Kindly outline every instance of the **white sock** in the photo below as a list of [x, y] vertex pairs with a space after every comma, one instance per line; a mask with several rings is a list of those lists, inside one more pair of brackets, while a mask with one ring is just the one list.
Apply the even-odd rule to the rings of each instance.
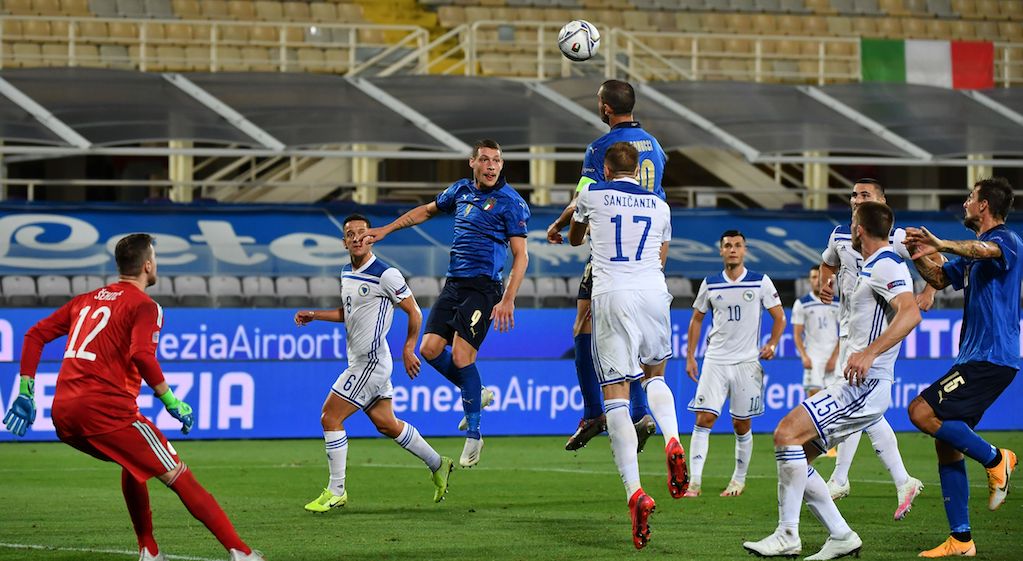
[[662, 376], [656, 376], [641, 383], [647, 394], [649, 408], [656, 421], [657, 425], [660, 429], [666, 445], [673, 439], [679, 440], [677, 416], [673, 394]]
[[709, 446], [709, 437], [711, 429], [698, 426], [694, 426], [691, 438], [689, 452], [689, 461], [690, 487], [702, 487], [702, 473], [707, 457]]
[[737, 482], [744, 483], [747, 474], [752, 452], [752, 441], [753, 437], [751, 430], [742, 435], [736, 433], [735, 450], [735, 468], [731, 479]]
[[802, 446], [795, 445], [775, 446], [775, 452], [778, 471], [778, 488], [779, 528], [796, 531], [798, 530], [800, 511], [807, 482], [807, 460]]
[[637, 455], [638, 441], [635, 432], [635, 428], [631, 419], [628, 399], [605, 399], [604, 408], [608, 434], [611, 445], [613, 457], [626, 490], [626, 499], [631, 498], [635, 491], [641, 488]]
[[330, 475], [328, 488], [336, 495], [340, 495], [344, 493], [344, 489], [346, 472], [346, 466], [348, 447], [347, 433], [343, 430], [341, 431], [324, 431], [325, 447], [328, 461], [329, 475]]
[[803, 497], [809, 509], [814, 515], [825, 527], [829, 532], [832, 538], [840, 539], [846, 537], [852, 530], [843, 518], [831, 496], [826, 483], [813, 467], [808, 467], [808, 477]]
[[883, 416], [879, 421], [868, 427], [865, 430], [878, 457], [889, 472], [896, 487], [903, 485], [908, 481], [909, 477], [899, 450], [896, 436], [888, 421]]
[[843, 485], [848, 482], [848, 476], [852, 461], [861, 438], [863, 432], [855, 432], [847, 437], [844, 441], [837, 445], [837, 455], [835, 468], [830, 477], [831, 480], [838, 484]]
[[399, 436], [394, 440], [397, 444], [411, 453], [423, 461], [432, 472], [440, 468], [441, 462], [441, 457], [420, 434], [416, 428], [408, 422], [403, 422], [404, 426]]

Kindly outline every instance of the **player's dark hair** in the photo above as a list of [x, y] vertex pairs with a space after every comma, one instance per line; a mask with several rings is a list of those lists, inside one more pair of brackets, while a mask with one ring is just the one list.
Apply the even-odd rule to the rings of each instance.
[[627, 173], [632, 174], [637, 170], [639, 156], [638, 151], [633, 145], [627, 142], [617, 142], [607, 149], [605, 156], [605, 163], [613, 174], [622, 173]]
[[369, 229], [372, 227], [369, 219], [363, 215], [358, 213], [354, 213], [349, 215], [344, 219], [342, 227], [344, 228], [349, 222], [358, 221], [364, 221]]
[[1012, 208], [1014, 199], [1013, 188], [1006, 178], [1002, 177], [993, 177], [979, 181], [974, 185], [978, 188], [978, 199], [986, 201], [991, 213], [996, 219], [1004, 220]]
[[134, 233], [121, 238], [117, 243], [115, 249], [115, 261], [120, 275], [127, 276], [138, 276], [142, 271], [145, 261], [150, 258], [153, 239], [151, 235], [144, 233]]
[[745, 243], [746, 237], [740, 230], [731, 229], [722, 233], [719, 239], [719, 247], [723, 241], [727, 237], [733, 237], [737, 236], [742, 238]]
[[501, 151], [501, 147], [496, 141], [489, 139], [480, 139], [475, 142], [472, 153], [472, 158], [476, 158], [479, 154], [480, 148], [487, 148], [496, 150]]
[[869, 178], [860, 178], [855, 181], [854, 184], [869, 184], [875, 186], [882, 196], [886, 193], [883, 186], [877, 179]]
[[820, 267], [820, 265], [812, 265], [808, 270], [808, 272], [819, 271]]
[[615, 115], [627, 115], [633, 112], [635, 104], [635, 92], [632, 86], [628, 82], [612, 79], [604, 82], [599, 89], [599, 94], [604, 104], [609, 106]]
[[894, 213], [886, 204], [874, 201], [861, 203], [858, 207], [855, 214], [858, 223], [872, 238], [888, 240], [894, 221]]

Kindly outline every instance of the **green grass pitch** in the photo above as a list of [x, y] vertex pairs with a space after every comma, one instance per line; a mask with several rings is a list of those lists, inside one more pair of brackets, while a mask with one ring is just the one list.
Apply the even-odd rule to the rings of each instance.
[[[327, 479], [322, 441], [178, 441], [177, 450], [229, 514], [243, 538], [272, 560], [455, 560], [748, 559], [741, 541], [766, 537], [777, 525], [776, 472], [769, 435], [757, 435], [747, 492], [739, 498], [718, 498], [733, 469], [733, 437], [713, 436], [704, 482], [705, 495], [696, 500], [672, 500], [668, 495], [660, 436], [654, 436], [640, 458], [644, 487], [659, 504], [651, 520], [652, 541], [641, 553], [633, 550], [623, 487], [615, 470], [605, 435], [578, 453], [564, 452], [561, 437], [488, 438], [479, 467], [453, 472], [448, 500], [434, 505], [428, 470], [416, 459], [387, 439], [352, 439], [348, 452], [349, 506], [323, 515], [307, 513], [301, 507], [317, 496]], [[0, 443], [0, 560], [82, 560], [135, 558], [135, 538], [119, 491], [119, 467], [94, 460], [61, 443]], [[838, 506], [864, 542], [862, 558], [873, 560], [911, 559], [921, 550], [939, 544], [947, 534], [931, 438], [903, 432], [899, 441], [910, 473], [923, 480], [927, 488], [903, 522], [892, 522], [896, 491], [864, 438], [851, 472], [852, 495]], [[970, 461], [971, 514], [979, 560], [1023, 560], [1023, 493], [1014, 493], [997, 513], [987, 511], [986, 479], [980, 467]], [[150, 484], [156, 538], [171, 559], [227, 559], [224, 551], [204, 527], [191, 517], [171, 492], [154, 480]], [[827, 536], [804, 506], [801, 530], [804, 556], [815, 553]], [[986, 433], [991, 442], [1023, 452], [1023, 432]], [[462, 439], [429, 439], [442, 454], [458, 458]], [[823, 458], [814, 463], [826, 479], [834, 460]]]

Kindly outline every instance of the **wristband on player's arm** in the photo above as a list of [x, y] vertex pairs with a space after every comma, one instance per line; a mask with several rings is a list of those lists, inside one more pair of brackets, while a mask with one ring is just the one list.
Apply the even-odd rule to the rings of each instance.
[[192, 408], [186, 403], [177, 398], [170, 389], [163, 394], [158, 396], [165, 406], [166, 409], [170, 415], [182, 423], [182, 433], [187, 434], [191, 429], [194, 423], [194, 418], [192, 412]]

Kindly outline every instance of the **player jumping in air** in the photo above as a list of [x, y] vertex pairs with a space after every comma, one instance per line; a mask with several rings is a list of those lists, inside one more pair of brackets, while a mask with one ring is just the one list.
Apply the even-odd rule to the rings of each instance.
[[[376, 243], [393, 231], [418, 225], [442, 212], [455, 215], [454, 236], [446, 283], [428, 318], [420, 351], [429, 364], [460, 389], [465, 417], [463, 426], [467, 437], [459, 462], [462, 467], [472, 467], [478, 463], [483, 443], [480, 428], [481, 409], [490, 393], [483, 388], [476, 362], [477, 354], [493, 321], [502, 333], [514, 327], [514, 301], [528, 265], [526, 237], [530, 212], [525, 200], [504, 180], [501, 147], [494, 140], [480, 140], [475, 144], [469, 163], [474, 177], [457, 181], [437, 196], [435, 201], [415, 208], [388, 225], [367, 230], [362, 239]], [[512, 254], [512, 265], [506, 288], [502, 288], [501, 277], [509, 248]]]
[[22, 437], [35, 418], [34, 380], [44, 345], [67, 334], [68, 338], [53, 400], [52, 419], [58, 438], [69, 445], [100, 460], [118, 463], [122, 467], [121, 488], [138, 540], [141, 561], [166, 561], [154, 538], [147, 481], [155, 476], [177, 494], [190, 513], [204, 524], [230, 554], [232, 561], [256, 561], [264, 558], [244, 543], [217, 502], [199, 483], [158, 428], [138, 411], [137, 401], [142, 381], [151, 387], [170, 415], [182, 422], [182, 432], [187, 434], [195, 423], [191, 407], [174, 396], [156, 358], [157, 341], [163, 324], [163, 309], [144, 292], [157, 281], [157, 263], [151, 235], [139, 233], [121, 238], [114, 249], [120, 281], [78, 296], [29, 329], [25, 336], [20, 368], [22, 389], [3, 421], [10, 432]]
[[341, 274], [341, 307], [332, 310], [298, 311], [293, 319], [299, 327], [318, 320], [346, 323], [348, 368], [339, 375], [323, 405], [321, 418], [330, 475], [328, 485], [317, 499], [305, 505], [305, 510], [320, 513], [346, 505], [348, 496], [345, 484], [348, 442], [343, 422], [361, 408], [380, 432], [423, 461], [430, 470], [435, 488], [434, 502], [440, 502], [447, 491], [449, 475], [453, 468], [451, 459], [439, 455], [411, 424], [396, 418], [392, 409], [391, 356], [386, 337], [391, 325], [395, 305], [409, 316], [407, 334], [402, 353], [405, 370], [411, 380], [416, 378], [421, 366], [415, 350], [423, 317], [414, 297], [400, 271], [376, 257], [361, 239], [371, 225], [365, 216], [354, 214], [347, 217], [343, 224], [345, 246], [351, 258], [351, 264], [343, 267]]

